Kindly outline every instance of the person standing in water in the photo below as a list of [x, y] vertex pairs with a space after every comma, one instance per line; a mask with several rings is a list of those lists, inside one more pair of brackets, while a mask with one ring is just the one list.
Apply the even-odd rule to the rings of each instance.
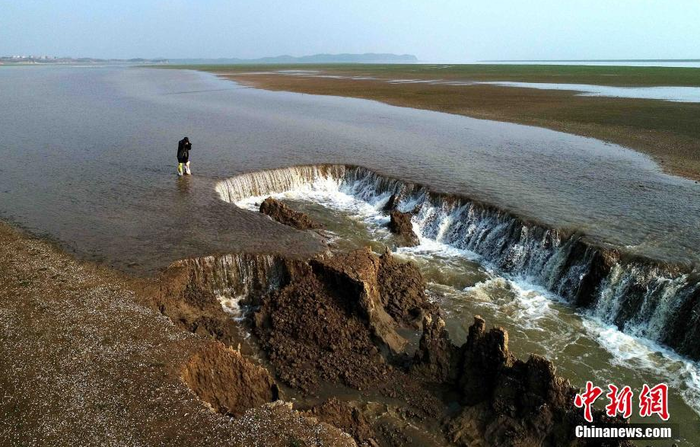
[[177, 171], [179, 176], [183, 176], [183, 170], [185, 175], [191, 175], [189, 157], [189, 153], [192, 146], [187, 136], [183, 138], [183, 139], [179, 141], [177, 153], [178, 165]]

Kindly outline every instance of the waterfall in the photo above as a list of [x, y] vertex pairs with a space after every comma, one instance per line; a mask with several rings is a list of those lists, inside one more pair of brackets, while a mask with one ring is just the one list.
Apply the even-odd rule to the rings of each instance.
[[595, 316], [629, 333], [663, 343], [692, 358], [700, 358], [700, 344], [695, 341], [700, 335], [700, 275], [684, 267], [633, 256], [591, 241], [583, 234], [567, 232], [524, 219], [502, 209], [461, 196], [436, 193], [425, 186], [385, 176], [362, 167], [339, 165], [293, 167], [246, 174], [220, 182], [216, 188], [222, 200], [233, 203], [248, 197], [277, 193], [304, 188], [334, 188], [380, 207], [392, 195], [398, 196], [398, 207], [401, 211], [414, 213], [413, 222], [420, 235], [476, 254], [497, 271], [524, 279], [545, 288], [573, 305], [586, 309]]
[[224, 201], [233, 203], [244, 198], [272, 194], [301, 188], [320, 179], [327, 179], [334, 181], [342, 177], [346, 169], [341, 165], [311, 165], [261, 171], [244, 174], [219, 182], [216, 187], [216, 191]]
[[238, 306], [238, 301], [245, 299], [252, 303], [258, 297], [270, 291], [282, 287], [286, 282], [288, 277], [287, 262], [278, 255], [258, 254], [228, 254], [221, 256], [209, 256], [178, 261], [174, 265], [189, 266], [192, 273], [191, 283], [197, 287], [204, 288], [213, 292], [225, 306]]

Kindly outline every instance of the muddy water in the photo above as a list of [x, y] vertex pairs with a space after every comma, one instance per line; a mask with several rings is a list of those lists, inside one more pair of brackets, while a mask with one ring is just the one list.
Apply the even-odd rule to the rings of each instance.
[[[311, 190], [307, 188], [272, 195], [298, 210], [305, 212], [324, 225], [333, 247], [339, 251], [368, 246], [380, 254], [387, 246], [400, 258], [414, 262], [419, 266], [428, 284], [429, 295], [445, 311], [447, 327], [455, 343], [463, 344], [474, 315], [482, 315], [489, 324], [506, 328], [510, 335], [510, 346], [515, 355], [523, 359], [533, 352], [554, 360], [560, 374], [571, 381], [574, 386], [583, 387], [589, 379], [607, 391], [606, 384], [629, 385], [637, 394], [644, 384], [668, 383], [671, 389], [670, 400], [671, 421], [681, 426], [678, 445], [693, 446], [700, 444], [700, 369], [697, 364], [686, 360], [661, 347], [646, 340], [627, 335], [601, 321], [589, 312], [578, 312], [551, 293], [520, 278], [500, 275], [475, 253], [454, 248], [421, 236], [420, 246], [409, 248], [398, 247], [394, 238], [387, 230], [388, 216], [381, 212], [382, 200], [369, 203], [338, 190], [321, 188]], [[237, 201], [238, 206], [256, 212], [261, 196]], [[657, 418], [641, 418], [634, 414], [632, 421], [641, 423], [660, 422]], [[665, 446], [669, 443], [658, 441], [638, 444]]]
[[[151, 270], [183, 256], [242, 250], [265, 251], [314, 250], [313, 241], [252, 216], [222, 207], [212, 189], [216, 180], [243, 172], [294, 164], [328, 162], [358, 163], [407, 180], [429, 184], [439, 191], [458, 192], [555, 225], [572, 228], [652, 257], [697, 262], [700, 243], [700, 184], [664, 175], [648, 157], [602, 142], [541, 129], [390, 106], [370, 101], [255, 90], [199, 72], [135, 68], [1, 67], [0, 72], [0, 173], [0, 215], [35, 231], [50, 235], [78, 254], [132, 270]], [[195, 143], [191, 158], [195, 177], [179, 180], [174, 176], [175, 144], [186, 134]]]

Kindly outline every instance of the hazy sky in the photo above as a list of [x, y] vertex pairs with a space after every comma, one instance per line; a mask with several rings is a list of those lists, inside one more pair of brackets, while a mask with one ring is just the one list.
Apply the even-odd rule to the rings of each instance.
[[37, 54], [115, 58], [147, 57], [186, 58], [242, 57], [249, 58], [287, 54], [298, 56], [319, 53], [352, 53], [375, 52], [410, 53], [425, 61], [460, 62], [489, 59], [694, 58], [700, 58], [700, 0], [688, 0], [346, 0], [150, 0], [0, 0], [0, 55]]

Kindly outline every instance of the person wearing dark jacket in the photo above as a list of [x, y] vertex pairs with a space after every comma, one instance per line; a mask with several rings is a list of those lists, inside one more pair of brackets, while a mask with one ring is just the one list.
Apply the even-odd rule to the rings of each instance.
[[179, 176], [183, 176], [183, 168], [184, 170], [184, 174], [191, 175], [189, 157], [189, 151], [191, 150], [192, 146], [187, 136], [183, 138], [183, 139], [179, 141], [177, 153], [178, 165], [177, 171]]

